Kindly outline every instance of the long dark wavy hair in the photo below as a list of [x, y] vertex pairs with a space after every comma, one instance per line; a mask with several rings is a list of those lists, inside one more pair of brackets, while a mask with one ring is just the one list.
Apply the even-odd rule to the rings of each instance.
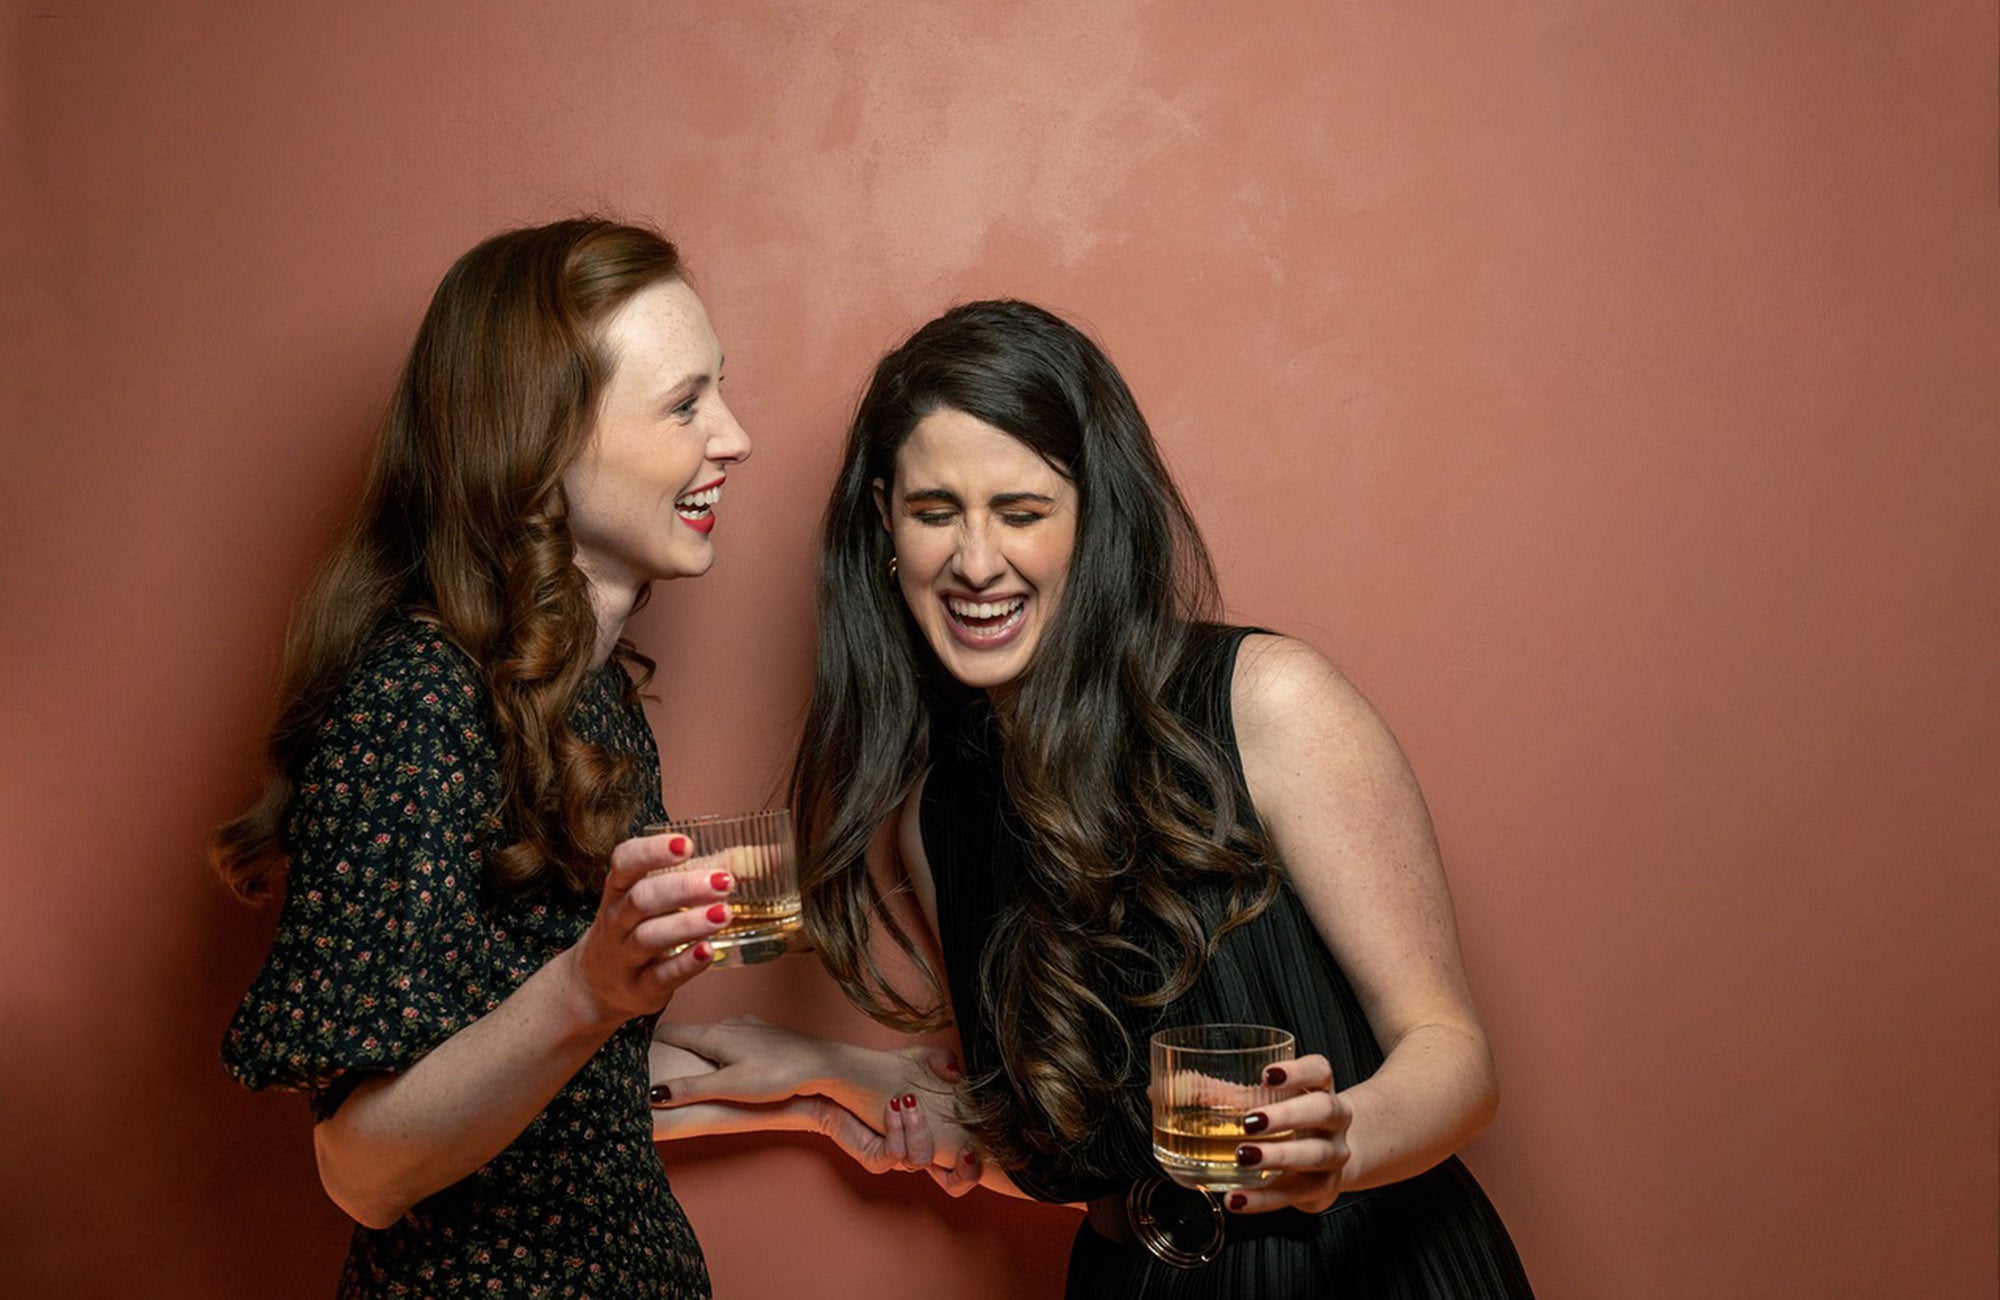
[[[598, 628], [567, 521], [562, 474], [585, 448], [613, 362], [600, 338], [605, 320], [645, 286], [684, 277], [677, 249], [653, 229], [583, 217], [495, 235], [465, 254], [448, 270], [431, 301], [393, 395], [357, 513], [296, 609], [284, 654], [281, 706], [268, 742], [269, 778], [258, 802], [212, 834], [210, 860], [225, 883], [248, 901], [268, 896], [284, 876], [288, 823], [315, 733], [385, 617], [400, 610], [428, 618], [471, 660], [488, 691], [511, 841], [488, 853], [488, 886], [504, 897], [553, 885], [586, 892], [599, 887], [611, 847], [627, 833], [637, 801], [634, 763], [574, 736], [566, 721], [589, 668]], [[638, 672], [627, 693], [636, 697], [654, 665], [620, 639], [613, 654]]]
[[[1264, 845], [1241, 813], [1231, 772], [1169, 704], [1170, 682], [1194, 647], [1196, 626], [1219, 607], [1211, 561], [1129, 390], [1104, 353], [1080, 331], [1046, 310], [1015, 300], [961, 305], [925, 326], [880, 362], [855, 414], [824, 525], [819, 578], [817, 676], [791, 786], [800, 823], [806, 924], [825, 964], [865, 1012], [907, 1030], [939, 1027], [943, 1000], [909, 996], [894, 986], [868, 944], [877, 927], [926, 973], [936, 995], [943, 981], [885, 903], [865, 864], [868, 844], [927, 768], [930, 714], [963, 698], [915, 626], [889, 573], [891, 542], [874, 505], [873, 481], [893, 485], [898, 450], [922, 418], [943, 408], [967, 413], [1021, 440], [1076, 487], [1080, 509], [1076, 541], [1061, 599], [1028, 668], [998, 716], [1005, 785], [1031, 835], [1020, 902], [999, 919], [978, 975], [1004, 1066], [969, 1079], [967, 1119], [989, 1156], [1008, 1168], [1082, 1138], [1120, 1093], [1134, 1050], [1115, 1008], [1098, 992], [1105, 963], [1135, 954], [1136, 926], [1166, 936], [1158, 986], [1132, 1001], [1161, 1007], [1189, 990], [1221, 934], [1258, 914], [1278, 888]], [[1186, 886], [1199, 876], [1228, 882], [1231, 908], [1218, 926], [1189, 903]], [[1104, 1060], [1103, 1041], [1125, 1043], [1123, 1059]]]

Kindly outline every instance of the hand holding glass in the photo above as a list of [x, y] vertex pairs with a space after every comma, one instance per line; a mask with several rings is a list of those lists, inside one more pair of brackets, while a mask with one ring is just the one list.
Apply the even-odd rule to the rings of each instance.
[[1269, 1142], [1290, 1136], [1289, 1131], [1245, 1132], [1244, 1116], [1279, 1101], [1279, 1090], [1264, 1084], [1265, 1067], [1295, 1057], [1294, 1036], [1283, 1030], [1255, 1025], [1209, 1024], [1159, 1031], [1151, 1037], [1151, 1099], [1154, 1154], [1166, 1176], [1183, 1186], [1213, 1193], [1259, 1185], [1282, 1171], [1237, 1162], [1237, 1147], [1247, 1141]]
[[746, 814], [700, 816], [646, 826], [645, 834], [679, 833], [688, 836], [694, 845], [689, 859], [674, 870], [729, 871], [736, 882], [727, 901], [731, 917], [722, 930], [707, 939], [714, 954], [712, 966], [741, 966], [772, 960], [790, 950], [802, 923], [791, 815], [787, 808]]

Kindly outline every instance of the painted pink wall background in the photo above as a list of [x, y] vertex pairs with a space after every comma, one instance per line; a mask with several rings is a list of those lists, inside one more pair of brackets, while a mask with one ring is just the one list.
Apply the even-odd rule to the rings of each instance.
[[[672, 807], [711, 810], [759, 800], [780, 775], [805, 696], [812, 533], [844, 418], [874, 357], [951, 301], [1007, 293], [1055, 305], [1096, 330], [1137, 390], [1215, 548], [1233, 615], [1301, 635], [1337, 658], [1397, 727], [1432, 801], [1506, 1095], [1498, 1122], [1469, 1152], [1546, 1297], [1994, 1296], [2000, 1244], [2000, 935], [2000, 602], [2000, 95], [1995, 8], [1981, 3], [1145, 2], [210, 4], [9, 0], [3, 24], [5, 423], [0, 479], [0, 1273], [13, 1295], [327, 1294], [347, 1231], [316, 1185], [303, 1104], [237, 1092], [215, 1062], [221, 1027], [262, 954], [271, 919], [236, 908], [204, 874], [203, 833], [249, 797], [288, 603], [350, 504], [376, 417], [429, 290], [452, 257], [496, 228], [600, 207], [659, 220], [683, 244], [731, 359], [731, 398], [758, 447], [733, 485], [711, 577], [661, 589], [634, 634], [665, 665], [655, 709]], [[821, 1143], [715, 1140], [665, 1154], [725, 1297], [1051, 1296], [1066, 1260], [1069, 1214], [851, 1173]], [[713, 975], [675, 1005], [688, 1018], [737, 1012], [866, 1032], [814, 968]]]

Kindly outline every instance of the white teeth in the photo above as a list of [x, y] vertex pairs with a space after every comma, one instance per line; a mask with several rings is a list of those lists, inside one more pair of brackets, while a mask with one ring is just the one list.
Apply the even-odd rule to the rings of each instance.
[[952, 613], [961, 618], [987, 619], [1012, 615], [1024, 605], [1024, 597], [1000, 602], [975, 602], [954, 598], [947, 598], [947, 604]]
[[713, 507], [719, 500], [722, 488], [718, 485], [701, 491], [687, 494], [675, 499], [675, 507], [680, 510], [703, 510]]

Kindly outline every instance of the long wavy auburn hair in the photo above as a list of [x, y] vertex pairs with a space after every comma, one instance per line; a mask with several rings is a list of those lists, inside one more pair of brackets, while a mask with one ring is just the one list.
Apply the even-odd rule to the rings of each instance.
[[[998, 718], [1005, 786], [1031, 834], [1020, 902], [999, 919], [978, 975], [1004, 1066], [971, 1078], [966, 1117], [989, 1156], [1008, 1168], [1082, 1138], [1120, 1095], [1135, 1052], [1116, 1010], [1099, 991], [1107, 963], [1139, 955], [1137, 927], [1166, 936], [1157, 987], [1130, 1000], [1161, 1007], [1189, 990], [1220, 936], [1263, 910], [1278, 887], [1262, 841], [1240, 813], [1232, 773], [1168, 703], [1169, 683], [1192, 649], [1194, 626], [1219, 606], [1211, 562], [1131, 394], [1106, 355], [1080, 331], [1045, 310], [1015, 300], [962, 305], [924, 327], [880, 362], [855, 414], [823, 527], [818, 592], [819, 639], [814, 690], [791, 784], [800, 823], [805, 920], [823, 961], [862, 1010], [910, 1031], [944, 1024], [943, 981], [883, 899], [865, 864], [870, 841], [927, 768], [930, 716], [966, 698], [932, 653], [888, 575], [892, 546], [874, 504], [873, 481], [894, 485], [897, 452], [922, 418], [944, 408], [972, 415], [1024, 442], [1077, 488], [1080, 521], [1063, 596], [1022, 679]], [[935, 1000], [903, 994], [887, 978], [868, 941], [877, 928], [928, 976]], [[1230, 909], [1219, 925], [1189, 904], [1186, 886], [1200, 876], [1228, 882]], [[1104, 1059], [1103, 1041], [1125, 1045], [1118, 1059]]]
[[[504, 792], [503, 822], [511, 839], [487, 851], [487, 884], [501, 898], [553, 885], [586, 892], [599, 887], [611, 847], [627, 833], [638, 798], [635, 762], [578, 739], [566, 721], [589, 668], [598, 628], [567, 521], [562, 475], [588, 444], [601, 394], [615, 363], [601, 339], [604, 322], [641, 288], [684, 277], [677, 249], [654, 230], [592, 217], [498, 233], [452, 265], [434, 294], [391, 400], [359, 509], [295, 611], [284, 654], [280, 712], [267, 742], [270, 773], [257, 803], [213, 832], [210, 859], [221, 878], [247, 901], [268, 897], [283, 878], [298, 782], [320, 726], [384, 618], [399, 610], [426, 616], [471, 660], [486, 688]], [[636, 696], [654, 665], [620, 639], [613, 654], [638, 672], [627, 693]]]

